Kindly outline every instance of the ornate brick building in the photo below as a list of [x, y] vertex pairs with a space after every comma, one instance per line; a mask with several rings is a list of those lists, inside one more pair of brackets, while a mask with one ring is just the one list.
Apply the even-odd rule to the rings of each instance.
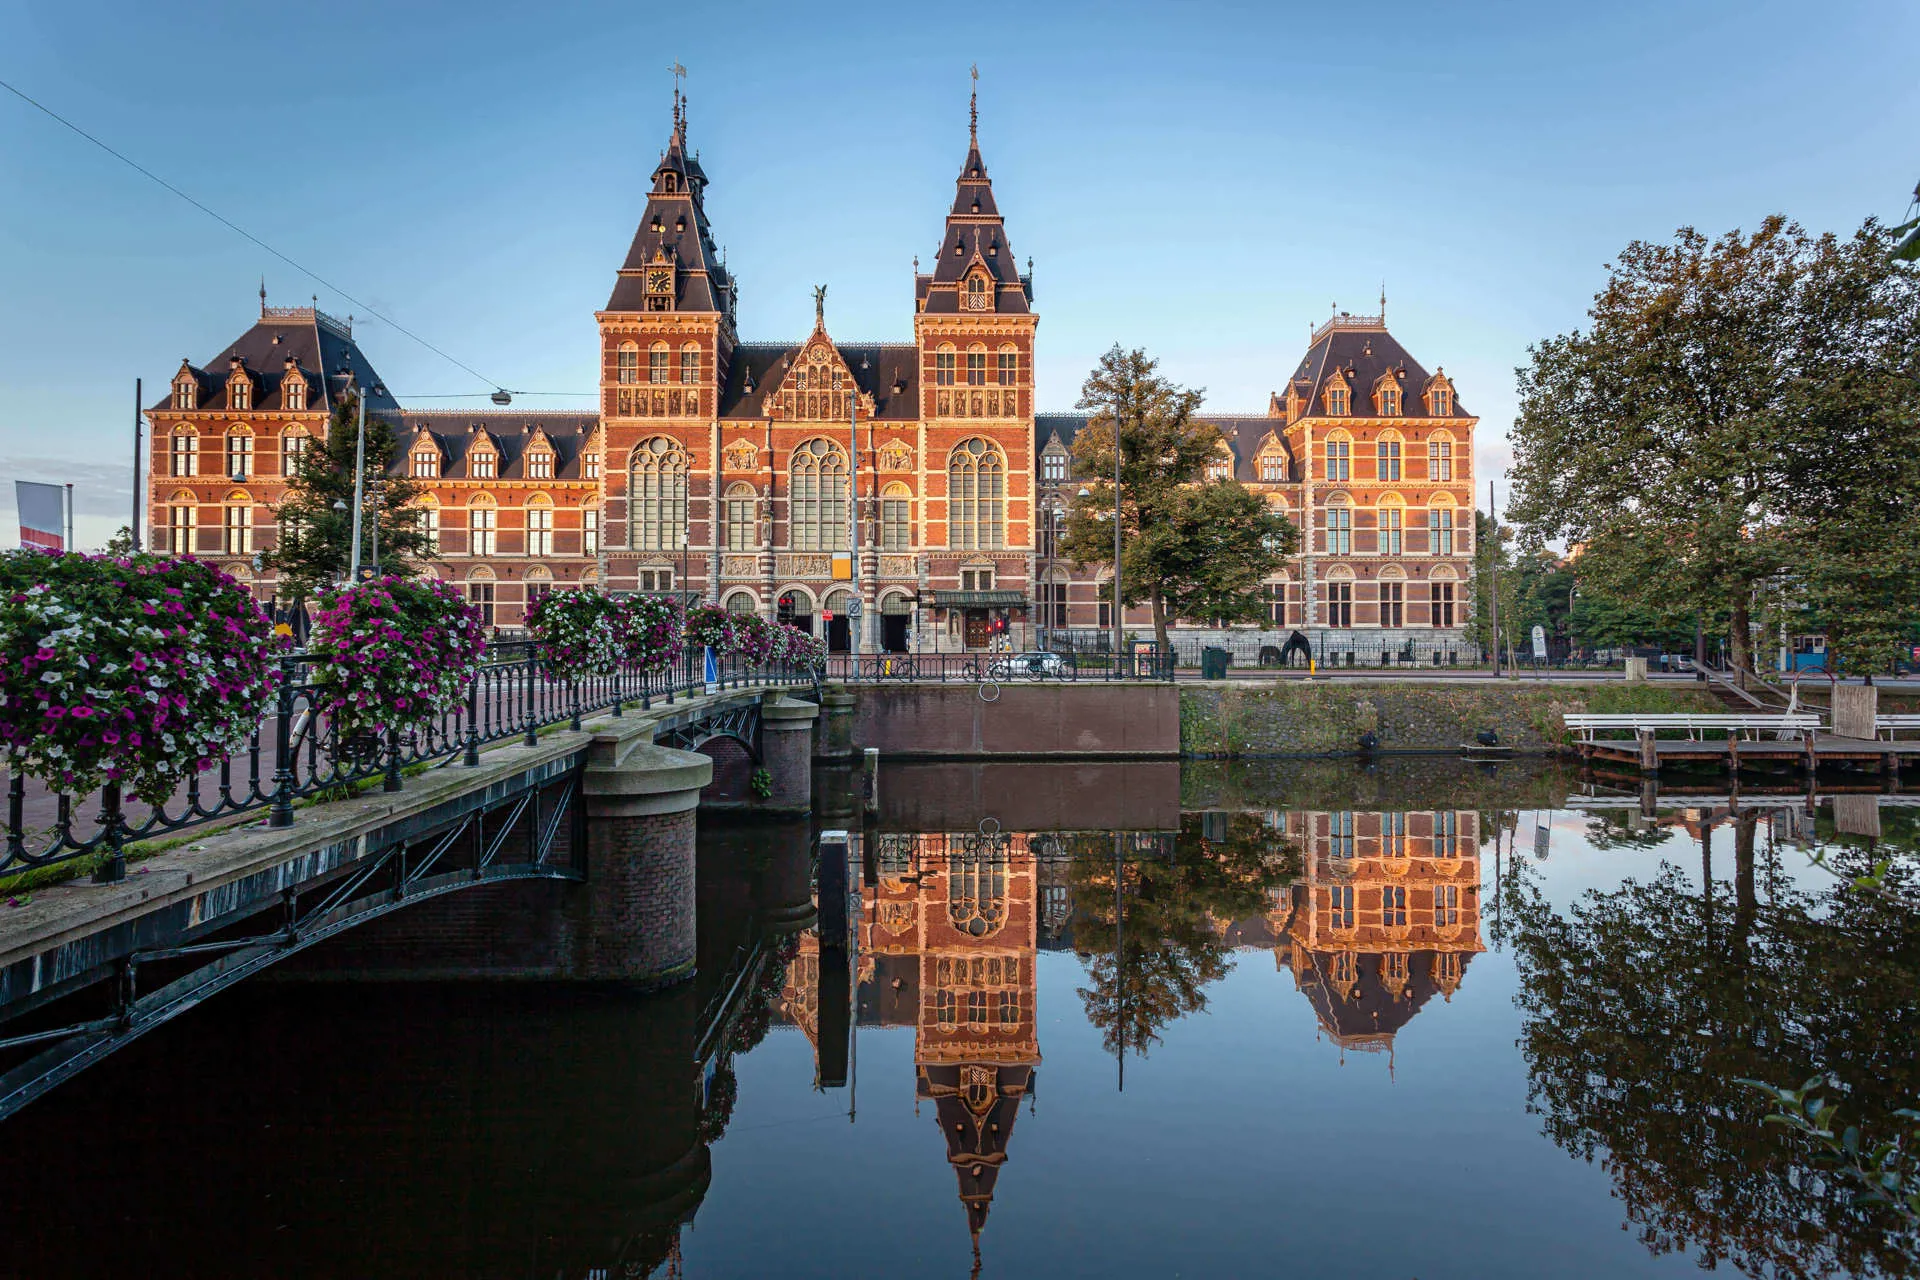
[[[1084, 417], [1035, 413], [1033, 277], [1018, 268], [973, 124], [931, 270], [916, 273], [912, 341], [855, 346], [834, 341], [819, 290], [813, 332], [797, 342], [748, 343], [737, 336], [738, 289], [717, 252], [705, 204], [708, 176], [688, 146], [680, 98], [639, 225], [598, 322], [600, 385], [595, 413], [403, 409], [387, 392], [345, 323], [310, 308], [267, 307], [249, 330], [203, 367], [184, 360], [165, 399], [152, 407], [151, 545], [206, 556], [248, 579], [255, 554], [273, 547], [273, 513], [292, 454], [325, 430], [329, 410], [349, 388], [368, 388], [370, 410], [394, 424], [405, 447], [394, 465], [430, 489], [423, 517], [438, 537], [437, 574], [464, 585], [499, 626], [518, 625], [527, 601], [547, 590], [596, 582], [613, 591], [679, 591], [811, 628], [844, 649], [850, 606], [858, 593], [870, 647], [981, 648], [1004, 626], [1016, 646], [1034, 643], [1036, 627], [1093, 629], [1105, 623], [1097, 571], [1077, 572], [1055, 554], [1065, 508], [1078, 488], [1068, 451]], [[1295, 630], [1312, 637], [1459, 635], [1472, 550], [1472, 426], [1444, 372], [1426, 373], [1375, 318], [1337, 315], [1315, 332], [1308, 352], [1264, 415], [1215, 415], [1226, 442], [1210, 478], [1234, 479], [1263, 493], [1303, 529], [1303, 553], [1267, 583], [1268, 625], [1250, 629], [1278, 647]]]

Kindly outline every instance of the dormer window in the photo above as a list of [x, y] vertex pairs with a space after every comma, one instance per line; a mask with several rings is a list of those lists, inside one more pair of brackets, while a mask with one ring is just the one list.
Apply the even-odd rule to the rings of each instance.
[[429, 445], [416, 446], [410, 457], [410, 474], [416, 478], [438, 478], [440, 457], [437, 449]]
[[1063, 453], [1050, 451], [1042, 455], [1042, 480], [1057, 482], [1065, 481], [1067, 477], [1067, 456]]
[[1208, 463], [1206, 469], [1206, 478], [1210, 481], [1224, 481], [1231, 477], [1231, 463], [1227, 459], [1215, 458]]
[[191, 410], [197, 408], [197, 384], [190, 378], [183, 378], [174, 385], [173, 406], [174, 410]]
[[597, 480], [600, 476], [600, 455], [596, 452], [587, 452], [582, 459], [582, 477], [589, 480]]
[[1400, 393], [1397, 387], [1384, 387], [1380, 393], [1380, 413], [1384, 416], [1398, 416], [1400, 412]]
[[229, 408], [236, 410], [249, 410], [251, 406], [251, 382], [242, 374], [231, 379], [229, 385]]
[[551, 479], [553, 475], [554, 455], [546, 450], [534, 450], [526, 454], [526, 474], [528, 478], [539, 479]]
[[496, 475], [497, 455], [490, 451], [480, 451], [469, 454], [469, 475], [473, 478], [493, 479]]
[[1444, 417], [1451, 415], [1451, 394], [1449, 388], [1443, 384], [1434, 387], [1429, 395], [1431, 416]]
[[987, 279], [984, 273], [977, 272], [968, 277], [966, 284], [965, 305], [967, 310], [982, 311], [990, 309], [990, 296]]
[[[661, 190], [669, 194], [677, 191], [678, 175], [671, 171], [663, 171], [661, 178]], [[656, 230], [658, 226], [656, 219]]]
[[304, 375], [295, 368], [287, 373], [284, 388], [284, 407], [290, 411], [304, 411], [306, 407], [306, 395], [307, 387]]
[[1347, 416], [1349, 403], [1347, 390], [1343, 388], [1331, 388], [1326, 392], [1327, 412], [1333, 416]]
[[1276, 452], [1262, 454], [1259, 461], [1260, 478], [1263, 483], [1280, 483], [1286, 480], [1286, 461], [1284, 455]]

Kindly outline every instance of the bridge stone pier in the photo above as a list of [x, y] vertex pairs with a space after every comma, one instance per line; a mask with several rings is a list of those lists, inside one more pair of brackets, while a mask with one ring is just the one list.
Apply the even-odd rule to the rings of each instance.
[[596, 736], [585, 771], [584, 788], [587, 823], [587, 888], [589, 911], [584, 979], [624, 982], [645, 990], [667, 985], [692, 975], [695, 964], [695, 815], [702, 791], [713, 779], [713, 760], [706, 755], [654, 745], [642, 730]]

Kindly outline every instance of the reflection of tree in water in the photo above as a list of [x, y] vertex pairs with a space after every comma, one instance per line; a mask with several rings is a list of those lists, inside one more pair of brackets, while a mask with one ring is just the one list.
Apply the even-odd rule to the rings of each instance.
[[[1704, 1268], [1726, 1261], [1751, 1275], [1909, 1274], [1918, 1240], [1900, 1239], [1884, 1209], [1854, 1204], [1852, 1190], [1819, 1172], [1801, 1140], [1764, 1121], [1766, 1101], [1736, 1081], [1745, 1076], [1793, 1086], [1830, 1071], [1849, 1091], [1837, 1098], [1867, 1140], [1897, 1133], [1889, 1113], [1920, 1096], [1920, 915], [1905, 905], [1835, 883], [1808, 892], [1787, 884], [1769, 855], [1766, 902], [1755, 892], [1755, 814], [1735, 819], [1735, 880], [1695, 888], [1678, 868], [1666, 864], [1653, 880], [1587, 894], [1562, 915], [1523, 874], [1511, 879], [1507, 896], [1521, 985], [1522, 1050], [1530, 1070], [1529, 1102], [1550, 1138], [1570, 1153], [1603, 1162], [1642, 1242], [1655, 1254], [1691, 1249]], [[1710, 873], [1712, 831], [1702, 857]]]
[[787, 934], [768, 947], [756, 980], [743, 997], [746, 1005], [721, 1049], [698, 1125], [702, 1141], [711, 1145], [723, 1136], [739, 1093], [734, 1058], [753, 1049], [764, 1039], [773, 1023], [774, 1011], [780, 998], [788, 966], [801, 947], [799, 934]]
[[[1071, 871], [1076, 917], [1073, 932], [1074, 949], [1087, 960], [1088, 985], [1078, 989], [1090, 1020], [1102, 1030], [1108, 1052], [1130, 1047], [1142, 1056], [1167, 1024], [1206, 1007], [1205, 988], [1228, 972], [1230, 950], [1222, 934], [1227, 922], [1266, 913], [1272, 905], [1271, 893], [1299, 876], [1300, 853], [1255, 813], [1186, 814], [1170, 855], [1150, 856], [1128, 853], [1118, 894], [1113, 860], [1077, 858]], [[1124, 912], [1116, 929], [1116, 910]]]

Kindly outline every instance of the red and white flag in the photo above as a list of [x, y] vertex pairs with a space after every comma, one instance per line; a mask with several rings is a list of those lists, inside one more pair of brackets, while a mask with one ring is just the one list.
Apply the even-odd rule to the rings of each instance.
[[22, 548], [37, 548], [64, 551], [65, 515], [64, 489], [59, 485], [16, 480], [16, 494], [20, 523], [20, 540]]

